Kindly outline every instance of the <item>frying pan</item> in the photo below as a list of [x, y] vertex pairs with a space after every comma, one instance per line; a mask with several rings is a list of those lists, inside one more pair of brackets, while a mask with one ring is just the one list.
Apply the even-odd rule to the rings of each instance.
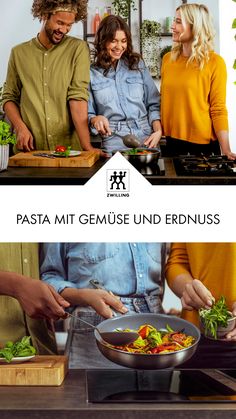
[[139, 313], [141, 314], [128, 315], [117, 317], [103, 321], [97, 327], [100, 332], [106, 332], [114, 330], [117, 328], [125, 329], [126, 328], [137, 330], [142, 324], [149, 324], [158, 329], [166, 329], [167, 323], [174, 331], [179, 331], [183, 329], [186, 334], [195, 337], [195, 342], [191, 347], [183, 349], [179, 351], [165, 354], [137, 354], [125, 352], [111, 347], [103, 343], [97, 331], [95, 329], [95, 336], [98, 347], [100, 351], [106, 358], [115, 363], [129, 368], [147, 370], [151, 370], [169, 368], [173, 368], [189, 359], [196, 352], [200, 337], [200, 331], [196, 326], [189, 322], [178, 317], [169, 315], [148, 313], [147, 314]]
[[[142, 147], [138, 147], [138, 150], [143, 151], [148, 151], [148, 154], [128, 154], [126, 153], [130, 150], [129, 149], [119, 150], [119, 151], [129, 162], [135, 166], [150, 165], [157, 163], [160, 155], [160, 149], [158, 148], [150, 148], [144, 147], [140, 146]], [[116, 152], [111, 153], [115, 155]]]

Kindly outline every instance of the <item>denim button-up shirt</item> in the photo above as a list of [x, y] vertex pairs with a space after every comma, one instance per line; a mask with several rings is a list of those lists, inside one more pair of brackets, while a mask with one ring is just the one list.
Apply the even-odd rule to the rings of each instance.
[[104, 115], [109, 121], [136, 120], [146, 117], [151, 127], [153, 121], [160, 119], [160, 96], [155, 84], [148, 70], [145, 66], [143, 61], [140, 61], [138, 70], [130, 70], [123, 60], [119, 60], [117, 67], [109, 70], [106, 76], [104, 76], [104, 69], [96, 67], [92, 65], [90, 71], [91, 80], [89, 89], [90, 91], [88, 107], [89, 120], [96, 115]]
[[158, 243], [46, 243], [41, 245], [40, 254], [40, 268], [41, 278], [56, 289], [59, 293], [67, 287], [76, 288], [93, 288], [89, 282], [91, 279], [97, 280], [108, 290], [119, 296], [142, 296], [149, 295], [150, 293], [162, 296], [163, 292], [165, 253], [165, 245]]

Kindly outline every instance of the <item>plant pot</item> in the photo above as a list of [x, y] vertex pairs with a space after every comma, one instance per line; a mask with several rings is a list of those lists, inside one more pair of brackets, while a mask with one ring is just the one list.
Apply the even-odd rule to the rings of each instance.
[[0, 171], [2, 171], [6, 170], [8, 166], [9, 154], [9, 144], [5, 145], [0, 145]]

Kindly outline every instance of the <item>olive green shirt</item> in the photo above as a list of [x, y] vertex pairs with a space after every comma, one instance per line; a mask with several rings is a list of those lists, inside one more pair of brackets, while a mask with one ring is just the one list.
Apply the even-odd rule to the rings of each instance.
[[[57, 352], [54, 333], [48, 329], [46, 321], [39, 319], [41, 320], [32, 319], [25, 314], [17, 300], [13, 297], [3, 296], [0, 295], [0, 344], [3, 345], [9, 340], [16, 341], [27, 335], [31, 336], [33, 344], [39, 354], [48, 354]], [[32, 278], [36, 280], [39, 278], [39, 272], [38, 268], [39, 264], [38, 257], [38, 245], [34, 243], [0, 243], [0, 270], [2, 271], [15, 272]]]
[[69, 99], [88, 101], [88, 90], [90, 67], [89, 49], [86, 42], [70, 36], [66, 36], [59, 44], [47, 49], [35, 38], [29, 41], [16, 46], [12, 49], [9, 61], [6, 81], [4, 85], [3, 96], [3, 107], [6, 102], [11, 101], [15, 102], [19, 108], [21, 113], [21, 117], [33, 135], [36, 149], [45, 150], [54, 150], [57, 145], [63, 145], [67, 146], [71, 145], [72, 149], [80, 149], [80, 145], [72, 120], [69, 109]]

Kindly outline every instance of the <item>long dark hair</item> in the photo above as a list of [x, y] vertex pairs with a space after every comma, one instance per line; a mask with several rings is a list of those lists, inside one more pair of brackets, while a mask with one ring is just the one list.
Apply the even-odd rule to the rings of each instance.
[[130, 70], [138, 69], [138, 64], [141, 59], [141, 55], [135, 52], [133, 52], [133, 48], [131, 34], [129, 27], [125, 21], [119, 16], [109, 15], [102, 20], [100, 24], [96, 34], [94, 43], [95, 47], [95, 55], [94, 64], [98, 67], [100, 67], [104, 69], [106, 73], [112, 65], [112, 61], [110, 56], [107, 51], [107, 43], [112, 41], [115, 37], [116, 31], [122, 31], [125, 33], [127, 40], [127, 48], [122, 57]]

